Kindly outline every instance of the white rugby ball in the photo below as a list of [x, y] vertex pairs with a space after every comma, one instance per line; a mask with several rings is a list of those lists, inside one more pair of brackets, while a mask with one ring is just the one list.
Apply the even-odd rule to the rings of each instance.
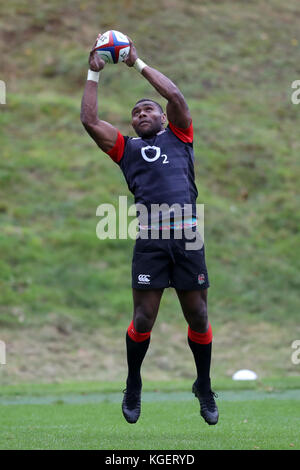
[[255, 380], [257, 379], [257, 375], [254, 371], [246, 369], [242, 369], [235, 372], [232, 377], [233, 380]]

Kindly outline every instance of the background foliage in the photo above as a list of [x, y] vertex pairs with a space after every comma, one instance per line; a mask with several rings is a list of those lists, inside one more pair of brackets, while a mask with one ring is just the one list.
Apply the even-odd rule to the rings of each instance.
[[[11, 367], [2, 372], [4, 380], [50, 380], [54, 378], [95, 373], [97, 362], [102, 364], [102, 373], [114, 378], [124, 351], [119, 344], [132, 315], [130, 279], [133, 240], [99, 240], [96, 236], [96, 207], [102, 203], [118, 204], [118, 195], [130, 195], [120, 170], [91, 140], [79, 122], [80, 104], [88, 66], [88, 53], [98, 33], [110, 29], [120, 30], [133, 39], [141, 58], [170, 77], [183, 91], [192, 112], [195, 131], [196, 176], [199, 193], [198, 203], [205, 203], [205, 236], [207, 261], [211, 284], [209, 292], [209, 312], [215, 335], [215, 370], [218, 375], [231, 374], [235, 367], [250, 365], [262, 374], [293, 374], [297, 371], [290, 361], [290, 344], [299, 334], [300, 249], [299, 244], [299, 108], [291, 103], [291, 83], [300, 76], [299, 3], [295, 0], [285, 3], [279, 0], [157, 1], [117, 0], [113, 2], [79, 1], [12, 1], [0, 6], [0, 78], [7, 83], [7, 104], [0, 107], [1, 158], [0, 163], [0, 334], [7, 342]], [[137, 72], [122, 65], [106, 67], [101, 76], [99, 91], [99, 115], [116, 126], [125, 134], [134, 135], [130, 126], [130, 109], [138, 98], [148, 96], [165, 103]], [[171, 343], [184, 341], [186, 328], [175, 292], [166, 290], [162, 301], [152, 353], [153, 369], [148, 372], [169, 376], [190, 374], [194, 365], [186, 366], [186, 348]], [[31, 357], [30, 364], [22, 362], [21, 352]], [[73, 370], [74, 360], [86, 365]], [[111, 360], [98, 358], [97, 351]]]

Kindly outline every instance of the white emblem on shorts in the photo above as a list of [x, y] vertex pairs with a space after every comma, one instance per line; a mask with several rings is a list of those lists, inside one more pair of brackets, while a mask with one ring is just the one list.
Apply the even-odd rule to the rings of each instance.
[[149, 284], [150, 282], [150, 275], [148, 274], [139, 274], [138, 277], [138, 283], [141, 284]]
[[198, 277], [198, 284], [200, 284], [200, 285], [204, 283], [205, 283], [205, 275], [203, 274], [199, 274]]

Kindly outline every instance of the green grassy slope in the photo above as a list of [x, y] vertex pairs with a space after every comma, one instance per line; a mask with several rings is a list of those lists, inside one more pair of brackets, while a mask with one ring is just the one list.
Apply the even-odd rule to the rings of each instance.
[[[129, 195], [126, 184], [117, 166], [97, 148], [82, 128], [79, 118], [81, 96], [86, 77], [88, 52], [99, 31], [118, 29], [132, 37], [142, 58], [172, 78], [183, 91], [193, 114], [195, 133], [196, 174], [199, 193], [198, 203], [205, 203], [205, 229], [207, 261], [211, 283], [209, 309], [216, 329], [227, 323], [249, 325], [261, 322], [277, 326], [276, 335], [285, 328], [290, 342], [297, 337], [295, 327], [299, 306], [299, 194], [297, 186], [299, 179], [299, 107], [291, 104], [291, 83], [300, 76], [299, 2], [292, 0], [285, 6], [278, 0], [178, 2], [178, 0], [152, 1], [118, 0], [113, 3], [80, 0], [61, 2], [54, 0], [47, 3], [13, 1], [1, 5], [0, 34], [1, 67], [0, 78], [7, 83], [7, 104], [0, 107], [1, 158], [0, 163], [0, 322], [3, 327], [40, 325], [48, 323], [64, 327], [67, 323], [82, 328], [108, 327], [111, 321], [121, 330], [128, 324], [132, 308], [130, 286], [132, 240], [98, 240], [95, 232], [97, 223], [96, 208], [101, 203], [118, 203], [118, 195]], [[147, 82], [134, 71], [123, 65], [107, 66], [102, 74], [99, 92], [99, 110], [101, 117], [118, 126], [123, 133], [132, 135], [128, 111], [137, 99], [143, 96], [158, 98]], [[166, 292], [161, 307], [162, 321], [183, 324], [174, 292]]]

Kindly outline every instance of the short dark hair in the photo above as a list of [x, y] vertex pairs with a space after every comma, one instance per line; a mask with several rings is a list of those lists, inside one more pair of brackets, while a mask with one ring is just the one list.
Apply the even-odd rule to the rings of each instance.
[[147, 98], [143, 98], [139, 100], [135, 103], [134, 107], [138, 104], [145, 101], [149, 101], [153, 103], [159, 108], [162, 113], [164, 113], [164, 111], [161, 105], [157, 102], [151, 99]]

